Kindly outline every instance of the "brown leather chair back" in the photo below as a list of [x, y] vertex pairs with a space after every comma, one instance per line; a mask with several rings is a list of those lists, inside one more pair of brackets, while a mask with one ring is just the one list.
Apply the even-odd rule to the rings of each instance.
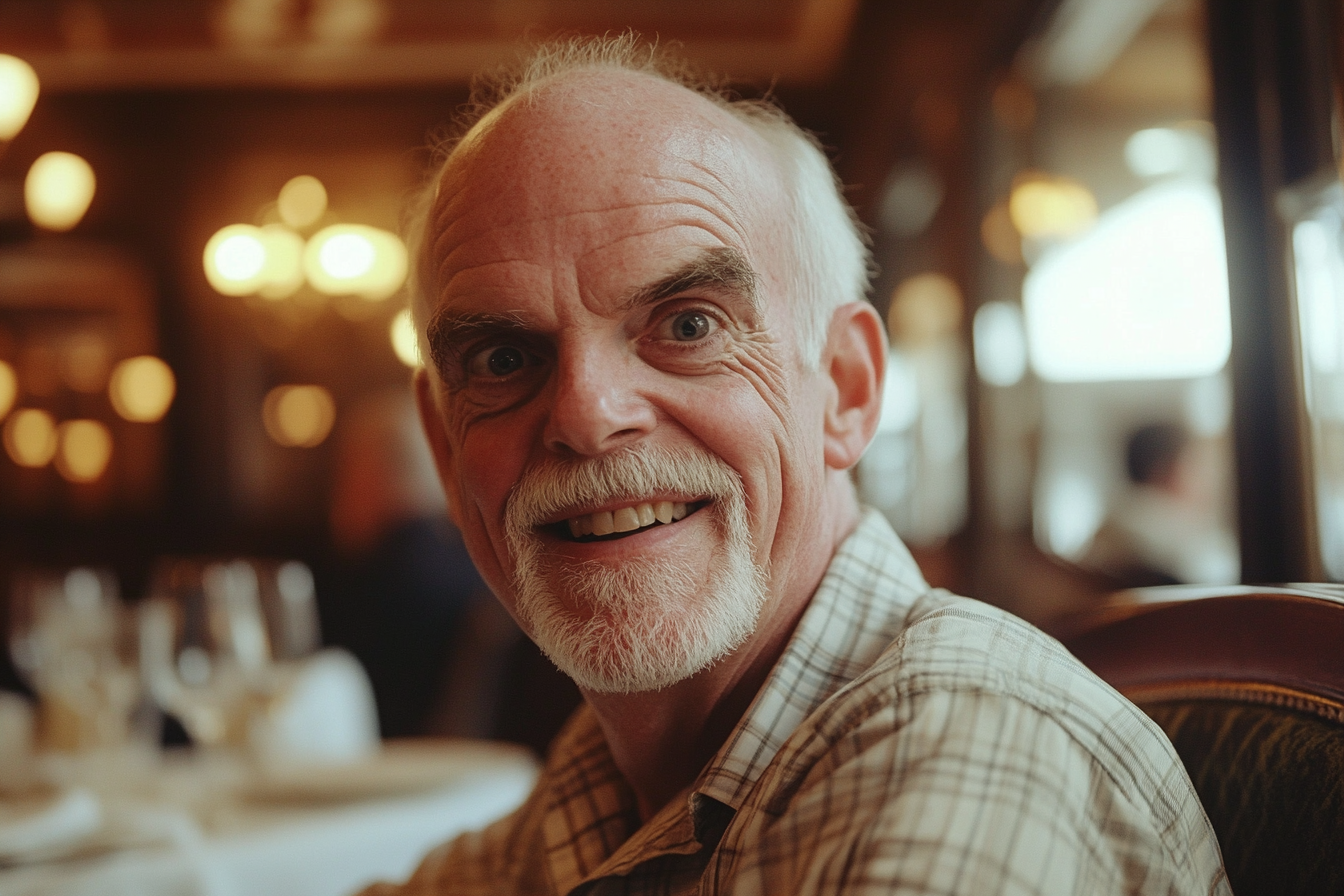
[[1121, 593], [1111, 604], [1081, 619], [1063, 642], [1085, 663], [1144, 710], [1163, 728], [1182, 758], [1220, 840], [1232, 890], [1240, 896], [1276, 894], [1344, 894], [1344, 590], [1326, 586], [1297, 586], [1290, 588], [1237, 587], [1221, 589], [1153, 588]]

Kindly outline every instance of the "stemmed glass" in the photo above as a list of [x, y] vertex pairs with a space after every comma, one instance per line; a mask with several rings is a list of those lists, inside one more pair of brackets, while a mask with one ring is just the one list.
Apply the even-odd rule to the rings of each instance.
[[284, 661], [304, 656], [315, 648], [318, 636], [311, 572], [298, 562], [275, 563], [240, 559], [226, 562], [177, 559], [162, 562], [139, 614], [142, 666], [149, 688], [159, 706], [179, 719], [194, 743], [204, 746], [247, 746], [251, 718], [263, 709], [277, 685]]
[[140, 696], [134, 640], [128, 625], [128, 615], [119, 598], [116, 577], [108, 570], [79, 567], [63, 573], [29, 571], [17, 574], [13, 582], [10, 605], [9, 648], [16, 667], [40, 698], [43, 739], [47, 746], [62, 750], [82, 750], [120, 745], [128, 740], [130, 718]]
[[158, 705], [180, 721], [194, 743], [206, 747], [245, 744], [250, 697], [265, 674], [270, 660], [255, 573], [247, 563], [218, 563], [178, 558], [162, 563], [153, 578], [150, 595], [140, 606], [140, 646], [142, 667], [148, 687]]

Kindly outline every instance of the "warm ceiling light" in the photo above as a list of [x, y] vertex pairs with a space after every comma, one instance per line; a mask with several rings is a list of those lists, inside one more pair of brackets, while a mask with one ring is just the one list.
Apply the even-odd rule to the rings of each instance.
[[4, 418], [13, 406], [18, 390], [17, 377], [12, 366], [0, 359], [0, 419]]
[[244, 224], [233, 224], [222, 228], [211, 237], [204, 250], [204, 269], [211, 286], [220, 294], [238, 296], [249, 295], [258, 291], [266, 281], [267, 269], [267, 238], [261, 228]]
[[29, 169], [25, 182], [25, 205], [30, 219], [38, 226], [51, 231], [66, 231], [71, 229], [82, 219], [92, 200], [96, 186], [96, 179], [92, 168], [87, 161], [75, 154], [64, 152], [48, 152], [39, 157]]
[[308, 227], [317, 222], [326, 211], [328, 199], [324, 185], [317, 178], [307, 175], [300, 175], [289, 180], [280, 191], [277, 204], [278, 213], [285, 224], [297, 229]]
[[1067, 238], [1082, 232], [1095, 223], [1098, 213], [1097, 201], [1087, 187], [1075, 180], [1064, 177], [1052, 177], [1038, 173], [1030, 173], [1019, 178], [1010, 195], [1008, 210], [1013, 224], [1024, 237], [1036, 239], [1045, 238]]
[[39, 81], [31, 66], [20, 58], [0, 53], [0, 141], [12, 140], [25, 125], [34, 106], [39, 92]]
[[21, 467], [38, 468], [48, 465], [55, 453], [57, 446], [56, 428], [52, 415], [42, 410], [29, 408], [18, 411], [9, 416], [4, 426], [3, 439], [6, 451], [12, 460]]
[[123, 360], [114, 368], [109, 385], [109, 397], [117, 413], [127, 421], [152, 423], [161, 419], [171, 404], [175, 393], [175, 379], [171, 368], [159, 358], [146, 355]]
[[389, 329], [390, 341], [396, 355], [401, 362], [410, 368], [419, 368], [422, 364], [418, 343], [418, 339], [411, 313], [409, 309], [403, 309], [393, 317]]
[[272, 300], [280, 300], [293, 295], [304, 283], [303, 257], [304, 241], [298, 234], [283, 225], [269, 224], [261, 228], [265, 254], [265, 261], [262, 275], [263, 281], [258, 290], [261, 297]]
[[103, 475], [111, 458], [113, 443], [111, 433], [104, 424], [95, 420], [82, 419], [63, 422], [57, 429], [57, 438], [59, 449], [56, 455], [56, 467], [61, 476], [72, 482], [81, 483], [93, 482]]
[[330, 295], [358, 295], [373, 301], [380, 301], [393, 295], [404, 282], [407, 274], [408, 256], [404, 243], [394, 234], [365, 225], [339, 224], [324, 228], [309, 240], [303, 259], [309, 283], [320, 292]]
[[263, 423], [269, 435], [279, 444], [286, 447], [313, 447], [325, 440], [335, 421], [335, 404], [330, 392], [321, 386], [309, 385], [287, 385], [274, 388], [266, 396], [263, 406]]

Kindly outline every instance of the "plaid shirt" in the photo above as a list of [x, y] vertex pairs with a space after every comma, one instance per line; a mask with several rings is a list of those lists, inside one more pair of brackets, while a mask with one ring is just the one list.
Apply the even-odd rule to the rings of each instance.
[[1230, 894], [1214, 834], [1174, 749], [1147, 717], [1081, 666], [1061, 645], [1013, 616], [981, 603], [928, 588], [914, 562], [880, 515], [870, 510], [837, 553], [789, 645], [746, 715], [688, 791], [641, 826], [632, 793], [613, 762], [593, 713], [581, 707], [557, 739], [535, 793], [513, 816], [434, 850], [405, 886], [376, 885], [365, 896], [500, 894], [1119, 894]]

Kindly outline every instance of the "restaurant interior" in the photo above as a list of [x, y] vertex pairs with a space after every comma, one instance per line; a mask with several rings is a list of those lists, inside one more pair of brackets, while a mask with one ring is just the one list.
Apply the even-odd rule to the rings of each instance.
[[[888, 324], [890, 349], [881, 423], [854, 476], [861, 498], [885, 514], [933, 584], [1001, 606], [1061, 637], [1127, 587], [1344, 581], [1344, 194], [1340, 170], [1341, 5], [1333, 0], [910, 0], [0, 0], [0, 605], [7, 635], [0, 680], [0, 893], [340, 893], [379, 876], [404, 876], [426, 846], [516, 804], [578, 695], [489, 597], [447, 516], [410, 396], [411, 371], [421, 363], [409, 309], [403, 211], [477, 73], [501, 67], [544, 38], [634, 31], [678, 52], [739, 96], [772, 98], [823, 143], [871, 240], [875, 265], [870, 298]], [[39, 816], [67, 825], [27, 852], [5, 823]], [[263, 764], [262, 784], [228, 763], [244, 753]], [[124, 797], [159, 776], [159, 803]], [[327, 870], [296, 880], [285, 855]], [[341, 784], [321, 770], [363, 761]]]

